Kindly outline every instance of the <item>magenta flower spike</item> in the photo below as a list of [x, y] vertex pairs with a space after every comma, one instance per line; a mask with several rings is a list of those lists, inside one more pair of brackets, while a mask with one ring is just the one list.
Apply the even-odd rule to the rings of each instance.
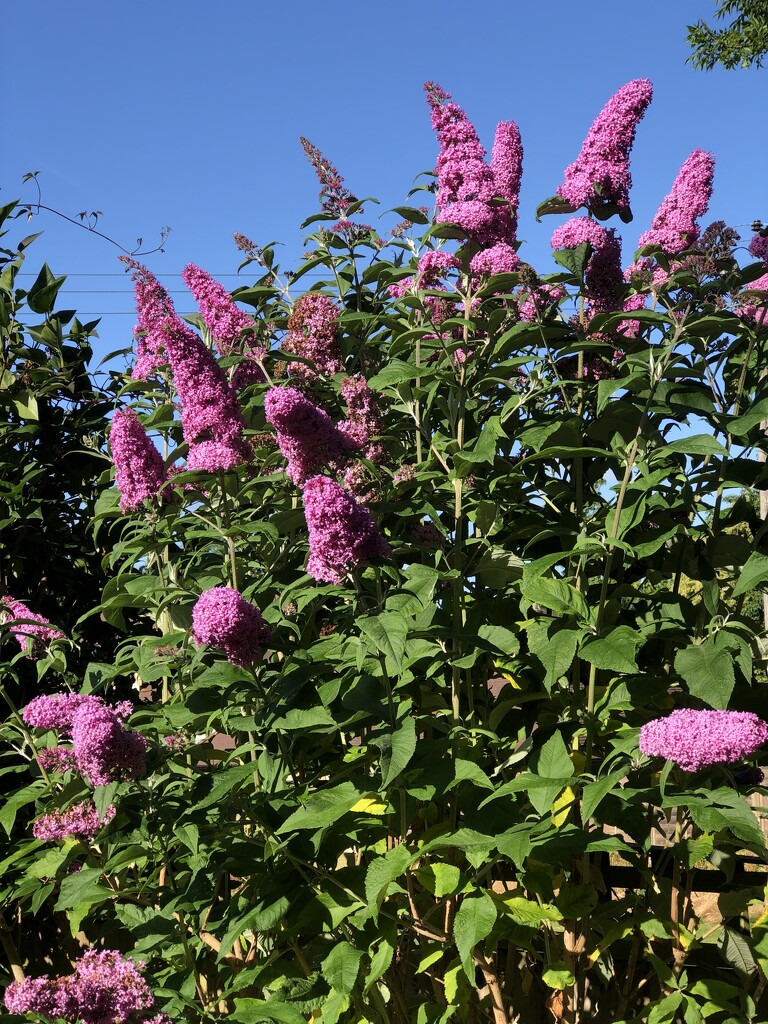
[[123, 512], [135, 511], [141, 507], [146, 499], [156, 497], [166, 483], [166, 473], [162, 457], [133, 410], [128, 407], [116, 411], [112, 419], [110, 435], [110, 444], [115, 470], [116, 483], [120, 496], [120, 507]]
[[317, 581], [340, 584], [352, 569], [368, 564], [376, 558], [388, 554], [389, 548], [372, 517], [346, 490], [330, 478], [318, 475], [311, 478], [304, 484], [303, 495], [305, 513], [309, 534], [309, 559], [306, 571]]
[[700, 231], [697, 221], [707, 210], [712, 193], [715, 160], [713, 155], [700, 149], [695, 149], [683, 164], [673, 184], [671, 192], [665, 198], [654, 217], [651, 227], [640, 236], [638, 246], [654, 245], [659, 247], [668, 255], [674, 255], [693, 246], [699, 237]]
[[227, 355], [243, 351], [243, 339], [254, 330], [254, 322], [235, 303], [226, 288], [214, 279], [204, 270], [191, 263], [182, 271], [182, 279], [192, 293], [198, 305], [203, 321], [215, 340], [222, 355]]
[[65, 635], [62, 631], [51, 625], [49, 620], [37, 613], [32, 612], [24, 603], [10, 597], [0, 598], [0, 621], [25, 620], [10, 628], [22, 651], [27, 652], [27, 658], [33, 659], [53, 640], [64, 639]]
[[671, 760], [687, 771], [696, 771], [715, 764], [733, 764], [755, 753], [768, 740], [768, 725], [754, 713], [733, 711], [678, 709], [666, 717], [650, 721], [641, 728], [639, 745], [642, 753]]
[[198, 645], [208, 644], [222, 649], [228, 661], [239, 666], [248, 666], [257, 659], [260, 649], [271, 639], [271, 631], [262, 618], [260, 610], [248, 601], [234, 588], [219, 586], [204, 592], [198, 599], [193, 609], [192, 617], [194, 642]]
[[598, 214], [605, 206], [615, 206], [626, 216], [629, 210], [629, 192], [631, 185], [629, 154], [635, 138], [636, 128], [651, 100], [653, 92], [652, 83], [646, 79], [635, 79], [622, 86], [608, 102], [592, 124], [576, 160], [566, 168], [563, 182], [556, 192], [574, 208], [584, 206]]
[[265, 414], [267, 421], [276, 428], [278, 445], [282, 454], [288, 460], [287, 473], [292, 482], [300, 486], [311, 476], [324, 466], [338, 467], [345, 454], [353, 447], [353, 443], [339, 430], [325, 411], [316, 406], [298, 389], [291, 387], [273, 387], [267, 393], [265, 399]]

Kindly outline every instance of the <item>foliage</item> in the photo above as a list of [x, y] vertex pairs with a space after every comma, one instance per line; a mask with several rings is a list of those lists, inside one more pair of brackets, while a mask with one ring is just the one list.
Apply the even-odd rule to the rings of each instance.
[[[3, 527], [4, 583], [76, 640], [78, 677], [65, 670], [58, 640], [36, 662], [53, 688], [135, 703], [128, 725], [147, 740], [146, 774], [124, 770], [106, 785], [90, 785], [87, 772], [53, 770], [40, 752], [58, 737], [11, 712], [1, 731], [10, 795], [0, 813], [8, 840], [2, 863], [0, 936], [13, 976], [66, 975], [85, 945], [142, 959], [159, 1004], [173, 1019], [376, 1024], [449, 1021], [756, 1021], [766, 1019], [767, 932], [742, 864], [745, 851], [764, 864], [766, 842], [748, 797], [764, 793], [754, 762], [687, 773], [639, 752], [640, 728], [675, 707], [748, 710], [768, 719], [765, 689], [753, 683], [765, 631], [743, 603], [768, 583], [768, 541], [754, 503], [736, 496], [765, 486], [766, 328], [733, 308], [763, 267], [737, 265], [732, 237], [715, 228], [684, 254], [645, 253], [659, 272], [614, 285], [614, 309], [594, 312], [590, 243], [558, 252], [559, 273], [541, 278], [526, 263], [503, 275], [470, 271], [479, 243], [455, 225], [431, 222], [420, 207], [399, 207], [390, 239], [352, 220], [362, 203], [345, 190], [341, 221], [326, 207], [341, 182], [334, 167], [301, 266], [284, 274], [271, 249], [238, 239], [254, 281], [233, 293], [253, 314], [239, 349], [195, 321], [225, 380], [236, 380], [250, 458], [216, 472], [184, 466], [189, 447], [217, 441], [186, 436], [178, 411], [176, 348], [142, 381], [121, 368], [101, 395], [84, 372], [91, 326], [52, 309], [60, 280], [45, 270], [27, 295], [11, 288], [25, 242], [5, 269], [3, 297], [45, 317], [37, 327], [3, 315], [11, 418], [2, 435], [7, 479], [20, 495]], [[326, 473], [352, 488], [388, 544], [329, 584], [307, 574], [308, 537], [301, 488], [290, 476], [264, 406], [269, 390], [288, 382], [325, 411]], [[172, 470], [161, 493], [123, 514], [99, 444], [107, 402], [136, 412]], [[310, 269], [323, 274], [312, 289], [338, 304], [338, 372], [315, 374], [295, 308]], [[245, 601], [256, 607], [231, 661], [201, 640], [226, 634], [226, 622], [192, 610], [216, 587], [240, 616]], [[50, 842], [31, 837], [32, 821], [92, 798], [101, 829]], [[354, 444], [356, 421], [351, 375], [364, 375], [379, 407], [376, 431]], [[19, 650], [7, 620], [2, 684], [36, 663]], [[438, 277], [419, 276], [419, 258], [453, 248]], [[720, 891], [715, 919], [701, 913], [697, 885]], [[49, 488], [27, 500], [25, 473], [45, 468]], [[115, 732], [125, 717], [90, 701]], [[87, 740], [72, 710], [73, 751]], [[27, 678], [22, 706], [40, 692]]]
[[768, 52], [768, 3], [764, 0], [718, 0], [715, 18], [720, 21], [729, 16], [735, 16], [725, 27], [718, 28], [706, 23], [703, 19], [688, 27], [687, 40], [692, 50], [689, 60], [695, 68], [711, 71], [718, 63], [727, 69], [739, 67], [762, 67], [764, 58]]

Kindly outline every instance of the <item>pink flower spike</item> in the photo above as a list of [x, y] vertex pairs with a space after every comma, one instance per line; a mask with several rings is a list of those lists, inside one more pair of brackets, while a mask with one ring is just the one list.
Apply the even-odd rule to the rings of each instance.
[[693, 246], [699, 237], [700, 231], [697, 221], [707, 210], [712, 193], [715, 160], [712, 154], [696, 148], [683, 164], [669, 193], [660, 206], [649, 229], [639, 237], [638, 248], [648, 245], [658, 246], [668, 255], [674, 255]]
[[182, 272], [182, 279], [192, 293], [199, 307], [204, 322], [218, 345], [220, 352], [224, 355], [243, 350], [243, 337], [254, 329], [254, 322], [235, 303], [227, 289], [195, 264], [190, 263]]
[[0, 598], [0, 623], [11, 622], [18, 620], [18, 624], [11, 626], [11, 630], [22, 651], [26, 652], [27, 658], [33, 659], [39, 656], [42, 652], [52, 641], [65, 638], [65, 633], [50, 624], [49, 620], [43, 616], [33, 612], [22, 602], [9, 597]]
[[303, 493], [306, 520], [308, 525], [310, 555], [306, 571], [317, 581], [340, 584], [351, 570], [389, 553], [389, 547], [369, 513], [358, 505], [354, 498], [336, 482], [327, 477], [317, 475], [308, 480], [304, 486]]
[[223, 650], [228, 661], [239, 666], [248, 666], [255, 661], [262, 646], [270, 641], [271, 630], [263, 621], [260, 610], [248, 601], [236, 589], [222, 586], [213, 588], [203, 593], [198, 599], [192, 611], [193, 639], [198, 646], [208, 644]]
[[115, 478], [120, 497], [120, 507], [122, 512], [137, 511], [146, 499], [158, 496], [166, 481], [166, 475], [163, 459], [133, 410], [129, 408], [122, 408], [114, 413], [111, 424], [110, 443], [115, 470]]
[[583, 206], [594, 211], [611, 204], [617, 206], [620, 211], [628, 211], [631, 182], [629, 154], [634, 141], [637, 126], [652, 99], [653, 87], [648, 79], [635, 79], [621, 87], [605, 106], [592, 124], [576, 160], [566, 168], [563, 182], [556, 192], [575, 208]]
[[666, 717], [650, 721], [641, 728], [639, 744], [641, 752], [649, 756], [660, 757], [676, 762], [684, 770], [693, 772], [712, 765], [735, 763], [755, 753], [768, 740], [768, 725], [754, 713], [714, 710], [678, 709]]

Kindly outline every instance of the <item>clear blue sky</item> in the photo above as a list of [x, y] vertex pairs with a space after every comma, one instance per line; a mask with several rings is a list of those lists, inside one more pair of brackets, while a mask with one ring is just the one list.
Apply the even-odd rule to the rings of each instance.
[[[130, 247], [139, 235], [149, 243], [166, 223], [173, 229], [164, 253], [146, 259], [154, 273], [173, 276], [192, 260], [217, 275], [234, 274], [240, 259], [231, 238], [239, 230], [259, 243], [282, 240], [288, 261], [302, 253], [300, 222], [317, 208], [317, 182], [300, 149], [297, 136], [304, 133], [335, 163], [356, 195], [376, 195], [383, 204], [364, 215], [384, 232], [397, 218], [374, 221], [379, 212], [404, 201], [416, 173], [435, 164], [436, 146], [422, 92], [423, 81], [435, 79], [466, 109], [489, 150], [497, 121], [512, 118], [521, 126], [525, 155], [519, 236], [530, 244], [520, 253], [544, 272], [550, 269], [548, 239], [561, 217], [534, 223], [533, 207], [554, 192], [598, 111], [620, 85], [637, 76], [652, 79], [656, 94], [637, 135], [633, 156], [633, 223], [623, 228], [625, 264], [685, 157], [697, 146], [717, 155], [715, 194], [708, 218], [739, 224], [768, 216], [768, 71], [697, 72], [687, 65], [686, 24], [713, 12], [713, 0], [646, 0], [640, 5], [607, 0], [530, 2], [526, 0], [482, 0], [473, 7], [451, 0], [427, 4], [293, 0], [293, 4], [267, 4], [252, 0], [71, 0], [14, 4], [3, 12], [6, 110], [0, 169], [0, 202], [35, 193], [20, 184], [23, 173], [39, 169], [44, 202], [69, 214], [96, 209], [104, 211], [99, 227]], [[85, 314], [103, 315], [101, 352], [129, 345], [133, 305], [127, 278], [82, 274], [120, 274], [116, 249], [45, 213], [26, 229], [46, 231], [30, 252], [29, 270], [46, 259], [56, 273], [69, 273], [67, 303]], [[177, 309], [191, 310], [191, 302], [178, 294]], [[183, 289], [180, 279], [167, 278], [172, 289]]]

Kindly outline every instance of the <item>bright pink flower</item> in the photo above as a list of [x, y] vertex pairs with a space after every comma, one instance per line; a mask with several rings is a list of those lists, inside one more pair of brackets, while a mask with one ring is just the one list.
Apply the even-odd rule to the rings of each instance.
[[683, 164], [676, 178], [671, 191], [660, 206], [649, 229], [640, 236], [638, 246], [654, 245], [659, 247], [668, 255], [674, 255], [693, 246], [701, 233], [697, 221], [707, 210], [712, 193], [715, 160], [712, 154], [696, 148]]
[[631, 181], [629, 154], [634, 141], [637, 126], [652, 98], [652, 83], [646, 79], [636, 79], [622, 86], [608, 102], [594, 121], [585, 139], [579, 157], [566, 169], [564, 180], [558, 189], [558, 194], [574, 207], [586, 206], [593, 211], [606, 205], [613, 204], [623, 211], [628, 210]]
[[166, 481], [166, 474], [162, 457], [133, 410], [129, 408], [116, 410], [111, 421], [110, 442], [115, 470], [115, 478], [120, 497], [120, 507], [123, 512], [135, 511], [141, 507], [146, 499], [157, 497]]
[[224, 355], [242, 351], [244, 338], [254, 330], [254, 322], [235, 303], [227, 289], [195, 264], [191, 263], [182, 272], [182, 279], [192, 293], [199, 307], [204, 322], [218, 345], [220, 352]]
[[621, 268], [621, 241], [613, 229], [607, 229], [588, 217], [572, 218], [553, 232], [551, 243], [554, 250], [575, 248], [587, 242], [593, 249], [585, 270], [585, 279], [591, 312], [597, 312], [617, 309], [617, 292], [623, 284], [623, 274]]
[[138, 779], [146, 773], [145, 756], [147, 741], [139, 733], [129, 732], [124, 728], [121, 717], [115, 710], [103, 704], [97, 705], [86, 703], [75, 712], [72, 721], [72, 736], [73, 750], [80, 770], [93, 786], [106, 785], [115, 780]]
[[749, 294], [754, 291], [768, 291], [768, 273], [753, 281], [737, 298], [734, 312], [741, 318], [764, 326], [768, 325], [768, 304], [765, 300], [760, 301], [757, 296]]
[[512, 273], [519, 269], [521, 262], [516, 250], [506, 242], [500, 242], [475, 254], [470, 261], [470, 269], [474, 275], [492, 275], [506, 273]]
[[496, 193], [493, 173], [485, 160], [485, 151], [480, 143], [475, 129], [465, 113], [437, 83], [426, 83], [425, 88], [431, 112], [432, 127], [437, 132], [440, 149], [437, 164], [438, 189], [436, 199], [438, 221], [458, 224], [467, 234], [476, 235], [491, 226], [495, 218], [495, 208], [489, 204]]
[[147, 268], [128, 257], [118, 258], [133, 270], [134, 289], [138, 313], [138, 321], [134, 330], [137, 341], [137, 358], [132, 373], [133, 380], [145, 380], [165, 363], [163, 355], [164, 337], [162, 332], [163, 324], [168, 317], [174, 315], [174, 306], [167, 291]]
[[239, 666], [248, 666], [255, 661], [262, 646], [270, 641], [271, 631], [263, 621], [260, 610], [248, 601], [234, 588], [220, 586], [212, 588], [201, 595], [194, 606], [192, 616], [194, 642], [198, 645], [208, 644], [223, 650], [228, 661]]
[[70, 735], [75, 713], [84, 706], [89, 705], [95, 707], [105, 706], [102, 698], [91, 694], [62, 693], [50, 695], [44, 695], [34, 698], [24, 709], [22, 713], [23, 722], [32, 727], [49, 730], [56, 729], [64, 736]]
[[359, 506], [353, 497], [332, 479], [316, 475], [307, 481], [303, 490], [305, 513], [309, 534], [309, 559], [306, 571], [317, 581], [340, 584], [350, 571], [388, 553], [389, 549], [376, 524], [368, 512]]
[[337, 428], [327, 413], [312, 403], [302, 392], [292, 387], [273, 387], [266, 393], [264, 409], [267, 421], [276, 428], [278, 445], [283, 455], [288, 461], [287, 474], [294, 483], [300, 486], [323, 466], [338, 468], [340, 462], [353, 445], [348, 437]]
[[70, 1024], [139, 1024], [147, 1021], [147, 1012], [154, 1007], [154, 996], [139, 971], [146, 965], [134, 961], [119, 952], [111, 950], [97, 951], [91, 948], [75, 963], [73, 974], [53, 978], [43, 977], [12, 983], [5, 991], [5, 1004], [10, 1013], [24, 1014], [31, 1012], [53, 1020], [61, 1017]]
[[666, 717], [648, 722], [641, 728], [639, 745], [642, 753], [651, 756], [662, 757], [675, 762], [686, 771], [695, 771], [711, 765], [735, 763], [756, 752], [768, 739], [768, 725], [753, 713], [715, 710], [678, 709]]
[[114, 806], [109, 805], [102, 819], [92, 801], [88, 800], [73, 805], [65, 810], [58, 810], [40, 817], [34, 822], [32, 830], [34, 837], [44, 841], [74, 838], [90, 843], [99, 829], [113, 819], [115, 812]]
[[[343, 358], [337, 339], [341, 310], [330, 298], [318, 292], [307, 292], [297, 300], [288, 321], [288, 334], [282, 347], [287, 355], [294, 354], [310, 361], [318, 374], [331, 376], [343, 370]], [[303, 363], [291, 362], [288, 370], [297, 376], [308, 377], [316, 375], [312, 368]]]
[[496, 215], [496, 232], [500, 241], [512, 242], [515, 238], [520, 185], [522, 172], [523, 150], [519, 129], [515, 121], [501, 122], [497, 125], [491, 156], [491, 167], [496, 195], [508, 200], [510, 208], [498, 207]]
[[451, 271], [457, 271], [461, 269], [460, 261], [453, 253], [442, 250], [431, 250], [423, 254], [419, 260], [417, 270], [417, 279], [421, 288], [429, 288], [439, 283], [439, 279]]
[[748, 249], [749, 253], [757, 260], [762, 260], [768, 264], [768, 234], [756, 233], [751, 240]]
[[39, 614], [33, 612], [22, 602], [9, 597], [0, 598], [0, 623], [18, 620], [26, 620], [10, 627], [11, 631], [22, 650], [26, 652], [28, 658], [33, 659], [39, 656], [42, 652], [52, 641], [64, 638], [64, 633], [50, 624], [49, 620]]
[[[166, 350], [175, 388], [181, 404], [181, 420], [185, 442], [192, 446], [211, 441], [219, 443], [219, 448], [206, 450], [206, 467], [212, 471], [230, 469], [248, 456], [247, 448], [241, 442], [244, 422], [235, 390], [227, 381], [223, 371], [200, 338], [176, 316], [166, 320], [163, 330]], [[218, 453], [222, 457], [219, 463], [212, 457]]]

